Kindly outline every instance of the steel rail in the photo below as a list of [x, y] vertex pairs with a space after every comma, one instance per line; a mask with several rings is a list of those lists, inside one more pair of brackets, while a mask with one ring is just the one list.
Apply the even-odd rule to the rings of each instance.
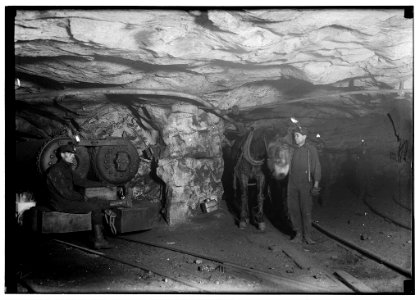
[[398, 226], [408, 230], [412, 231], [412, 227], [408, 224], [404, 224], [404, 223], [394, 219], [391, 218], [393, 217], [388, 216], [384, 213], [382, 213], [378, 210], [374, 208], [374, 207], [368, 200], [366, 196], [362, 198], [364, 203], [372, 212], [386, 220]]
[[[313, 293], [330, 293], [331, 291], [306, 283], [281, 276], [253, 268], [247, 267], [234, 263], [226, 261], [213, 257], [164, 245], [151, 242], [137, 240], [125, 237], [113, 237], [113, 238], [163, 249], [212, 261], [216, 262], [222, 265], [241, 270], [249, 274], [260, 275], [266, 279], [276, 283], [286, 283], [291, 287], [295, 287], [300, 290], [304, 289]], [[406, 270], [365, 249], [359, 247], [353, 243], [343, 239], [317, 224], [313, 222], [312, 225], [319, 231], [335, 241], [359, 253], [365, 257], [367, 257], [387, 267], [396, 272], [409, 278], [413, 278], [411, 271]], [[203, 292], [212, 292], [201, 287], [185, 281], [171, 277], [149, 268], [107, 255], [104, 253], [87, 248], [71, 243], [56, 239], [55, 241], [81, 250], [87, 252], [101, 256], [105, 258], [119, 262], [133, 267], [152, 272], [160, 276], [165, 277]]]
[[124, 264], [132, 267], [140, 269], [144, 271], [149, 271], [157, 275], [165, 278], [169, 278], [171, 280], [182, 284], [195, 289], [199, 292], [203, 292], [208, 293], [212, 291], [206, 290], [201, 287], [189, 282], [168, 276], [159, 272], [148, 267], [142, 266], [138, 264], [132, 263], [128, 261], [108, 255], [102, 252], [94, 250], [81, 246], [72, 243], [57, 239], [53, 239], [55, 242], [69, 246], [91, 254], [95, 254], [104, 258]]
[[149, 242], [136, 240], [124, 237], [115, 237], [113, 238], [124, 240], [129, 242], [133, 242], [158, 248], [164, 249], [179, 253], [201, 258], [207, 260], [216, 262], [220, 264], [234, 268], [239, 269], [250, 274], [256, 274], [260, 275], [277, 283], [287, 283], [290, 287], [294, 287], [299, 290], [305, 289], [307, 292], [316, 293], [331, 293], [330, 289], [325, 289], [306, 283], [281, 276], [253, 268], [247, 267], [234, 263], [222, 260], [221, 259], [205, 255], [189, 251], [183, 250], [168, 246], [156, 243]]
[[406, 206], [399, 201], [398, 202], [395, 198], [395, 195], [393, 195], [392, 198], [394, 203], [395, 203], [399, 206], [411, 212], [412, 212], [412, 208], [411, 208], [407, 206]]
[[412, 278], [412, 272], [401, 267], [393, 263], [388, 261], [382, 257], [368, 250], [362, 248], [353, 243], [342, 238], [323, 227], [316, 223], [312, 222], [313, 227], [330, 238], [352, 249], [373, 260], [381, 264], [382, 264], [396, 272], [409, 278]]
[[[187, 251], [185, 251], [170, 247], [153, 243], [134, 240], [122, 237], [113, 237], [116, 239], [120, 239], [125, 241], [159, 248], [204, 259], [216, 262], [229, 267], [238, 269], [252, 275], [262, 275], [264, 279], [276, 284], [287, 284], [288, 287], [296, 288], [297, 291], [303, 291], [313, 293], [331, 293], [331, 289], [324, 289], [310, 284], [276, 275], [256, 269], [246, 267], [233, 263], [228, 262], [215, 258]], [[111, 256], [99, 251], [94, 250], [72, 243], [57, 239], [53, 239], [53, 241], [75, 248], [88, 253], [95, 254], [104, 258], [146, 271], [150, 271], [159, 276], [167, 278], [174, 281], [198, 290], [198, 292], [210, 293], [214, 291], [208, 290], [189, 282], [171, 277], [156, 270], [151, 270], [151, 268], [143, 266], [118, 258]]]

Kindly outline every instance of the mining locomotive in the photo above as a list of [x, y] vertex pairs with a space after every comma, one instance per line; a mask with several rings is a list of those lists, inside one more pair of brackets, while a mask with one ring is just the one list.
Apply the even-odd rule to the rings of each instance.
[[[48, 168], [57, 162], [57, 150], [60, 146], [70, 143], [76, 144], [76, 151], [75, 155], [76, 161], [73, 167], [73, 171], [82, 178], [89, 178], [88, 182], [96, 181], [102, 183], [104, 187], [92, 187], [88, 184], [83, 193], [89, 198], [97, 197], [116, 202], [123, 200], [131, 205], [117, 206], [111, 209], [114, 211], [113, 218], [107, 220], [114, 234], [151, 229], [159, 212], [159, 206], [143, 201], [133, 201], [133, 192], [129, 184], [138, 171], [140, 158], [135, 147], [128, 139], [116, 137], [110, 137], [102, 139], [80, 139], [78, 135], [70, 137], [66, 136], [61, 136], [50, 139], [41, 148], [37, 158], [37, 167], [40, 174], [45, 174]], [[73, 214], [49, 211], [40, 206], [32, 214], [32, 229], [44, 233], [57, 233], [90, 230], [90, 214], [84, 217], [79, 214]]]

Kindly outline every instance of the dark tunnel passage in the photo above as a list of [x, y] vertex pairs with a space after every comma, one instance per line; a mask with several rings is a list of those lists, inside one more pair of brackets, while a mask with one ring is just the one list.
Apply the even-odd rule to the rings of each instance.
[[[319, 156], [323, 172], [323, 178], [321, 182], [323, 190], [322, 194], [317, 201], [320, 205], [327, 205], [327, 203], [333, 201], [331, 193], [335, 186], [339, 186], [346, 189], [356, 197], [362, 197], [368, 187], [366, 186], [368, 182], [381, 187], [405, 201], [405, 206], [411, 206], [411, 199], [410, 194], [405, 194], [412, 190], [412, 174], [410, 175], [411, 166], [409, 164], [411, 154], [403, 143], [409, 143], [406, 139], [394, 149], [388, 153], [389, 157], [385, 158], [379, 162], [372, 160], [372, 153], [376, 149], [368, 148], [365, 142], [361, 142], [359, 147], [351, 149], [320, 149]], [[272, 195], [271, 199], [267, 196], [266, 202], [267, 212], [273, 212], [272, 208], [281, 212], [281, 219], [287, 219], [287, 208], [285, 205], [285, 198], [287, 194], [287, 177], [283, 180], [277, 180], [272, 178], [266, 168], [264, 174], [268, 179], [267, 185]], [[223, 182], [225, 197], [230, 203], [232, 210], [237, 209], [238, 199], [233, 200], [233, 172], [235, 161], [235, 154], [231, 152], [239, 150], [228, 147], [223, 148], [224, 165]], [[255, 180], [250, 180], [249, 185], [250, 198], [255, 198]], [[396, 170], [389, 170], [392, 161], [398, 161], [400, 168]], [[375, 165], [375, 163], [384, 163], [382, 166]], [[375, 171], [375, 169], [385, 169], [379, 171]]]
[[[316, 228], [329, 227], [332, 233], [343, 238], [351, 238], [356, 246], [372, 249], [390, 249], [383, 254], [384, 259], [399, 261], [400, 266], [410, 269], [411, 258], [407, 251], [412, 243], [413, 209], [413, 147], [412, 130], [409, 125], [410, 121], [396, 112], [406, 110], [403, 106], [390, 111], [396, 120], [390, 122], [390, 114], [365, 117], [348, 122], [344, 120], [333, 120], [318, 128], [324, 143], [318, 143], [314, 134], [308, 142], [317, 146], [322, 170], [321, 195], [312, 199], [312, 222]], [[288, 236], [294, 236], [287, 205], [287, 177], [283, 180], [275, 180], [265, 168], [266, 182], [264, 208], [265, 217], [276, 229]], [[224, 147], [223, 151], [225, 167], [223, 177], [224, 197], [231, 213], [238, 220], [240, 212], [240, 195], [234, 195], [233, 184], [233, 176], [235, 165], [235, 147]], [[249, 197], [249, 211], [253, 211], [257, 203], [257, 189], [255, 181], [250, 179], [247, 190]], [[330, 146], [333, 139], [325, 138], [325, 131], [335, 132], [338, 136], [333, 140], [340, 145], [334, 148]], [[230, 139], [238, 141], [240, 137], [227, 135]], [[273, 130], [268, 127], [267, 131]]]

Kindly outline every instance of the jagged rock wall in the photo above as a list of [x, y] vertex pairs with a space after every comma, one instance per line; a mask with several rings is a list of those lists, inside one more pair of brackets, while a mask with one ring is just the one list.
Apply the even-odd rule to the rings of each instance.
[[223, 133], [223, 122], [216, 116], [208, 114], [192, 105], [174, 105], [163, 130], [163, 139], [166, 145], [164, 157], [159, 160], [157, 174], [166, 183], [167, 191], [166, 215], [171, 225], [185, 221], [190, 216], [198, 212], [200, 202], [213, 196], [220, 200], [223, 193], [223, 189], [221, 180], [224, 166], [223, 162], [221, 145]]

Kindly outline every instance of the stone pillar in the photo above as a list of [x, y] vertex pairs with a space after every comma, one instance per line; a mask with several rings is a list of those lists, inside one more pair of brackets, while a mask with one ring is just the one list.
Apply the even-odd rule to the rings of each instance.
[[162, 137], [166, 145], [165, 156], [158, 161], [157, 175], [167, 184], [167, 217], [170, 225], [185, 222], [191, 216], [199, 212], [199, 205], [201, 201], [214, 195], [220, 200], [223, 193], [223, 189], [221, 180], [224, 166], [223, 162], [221, 145], [223, 130], [223, 123], [217, 116], [205, 112], [195, 106], [181, 104], [177, 104], [172, 107], [172, 111], [168, 117], [166, 125], [162, 131]]

